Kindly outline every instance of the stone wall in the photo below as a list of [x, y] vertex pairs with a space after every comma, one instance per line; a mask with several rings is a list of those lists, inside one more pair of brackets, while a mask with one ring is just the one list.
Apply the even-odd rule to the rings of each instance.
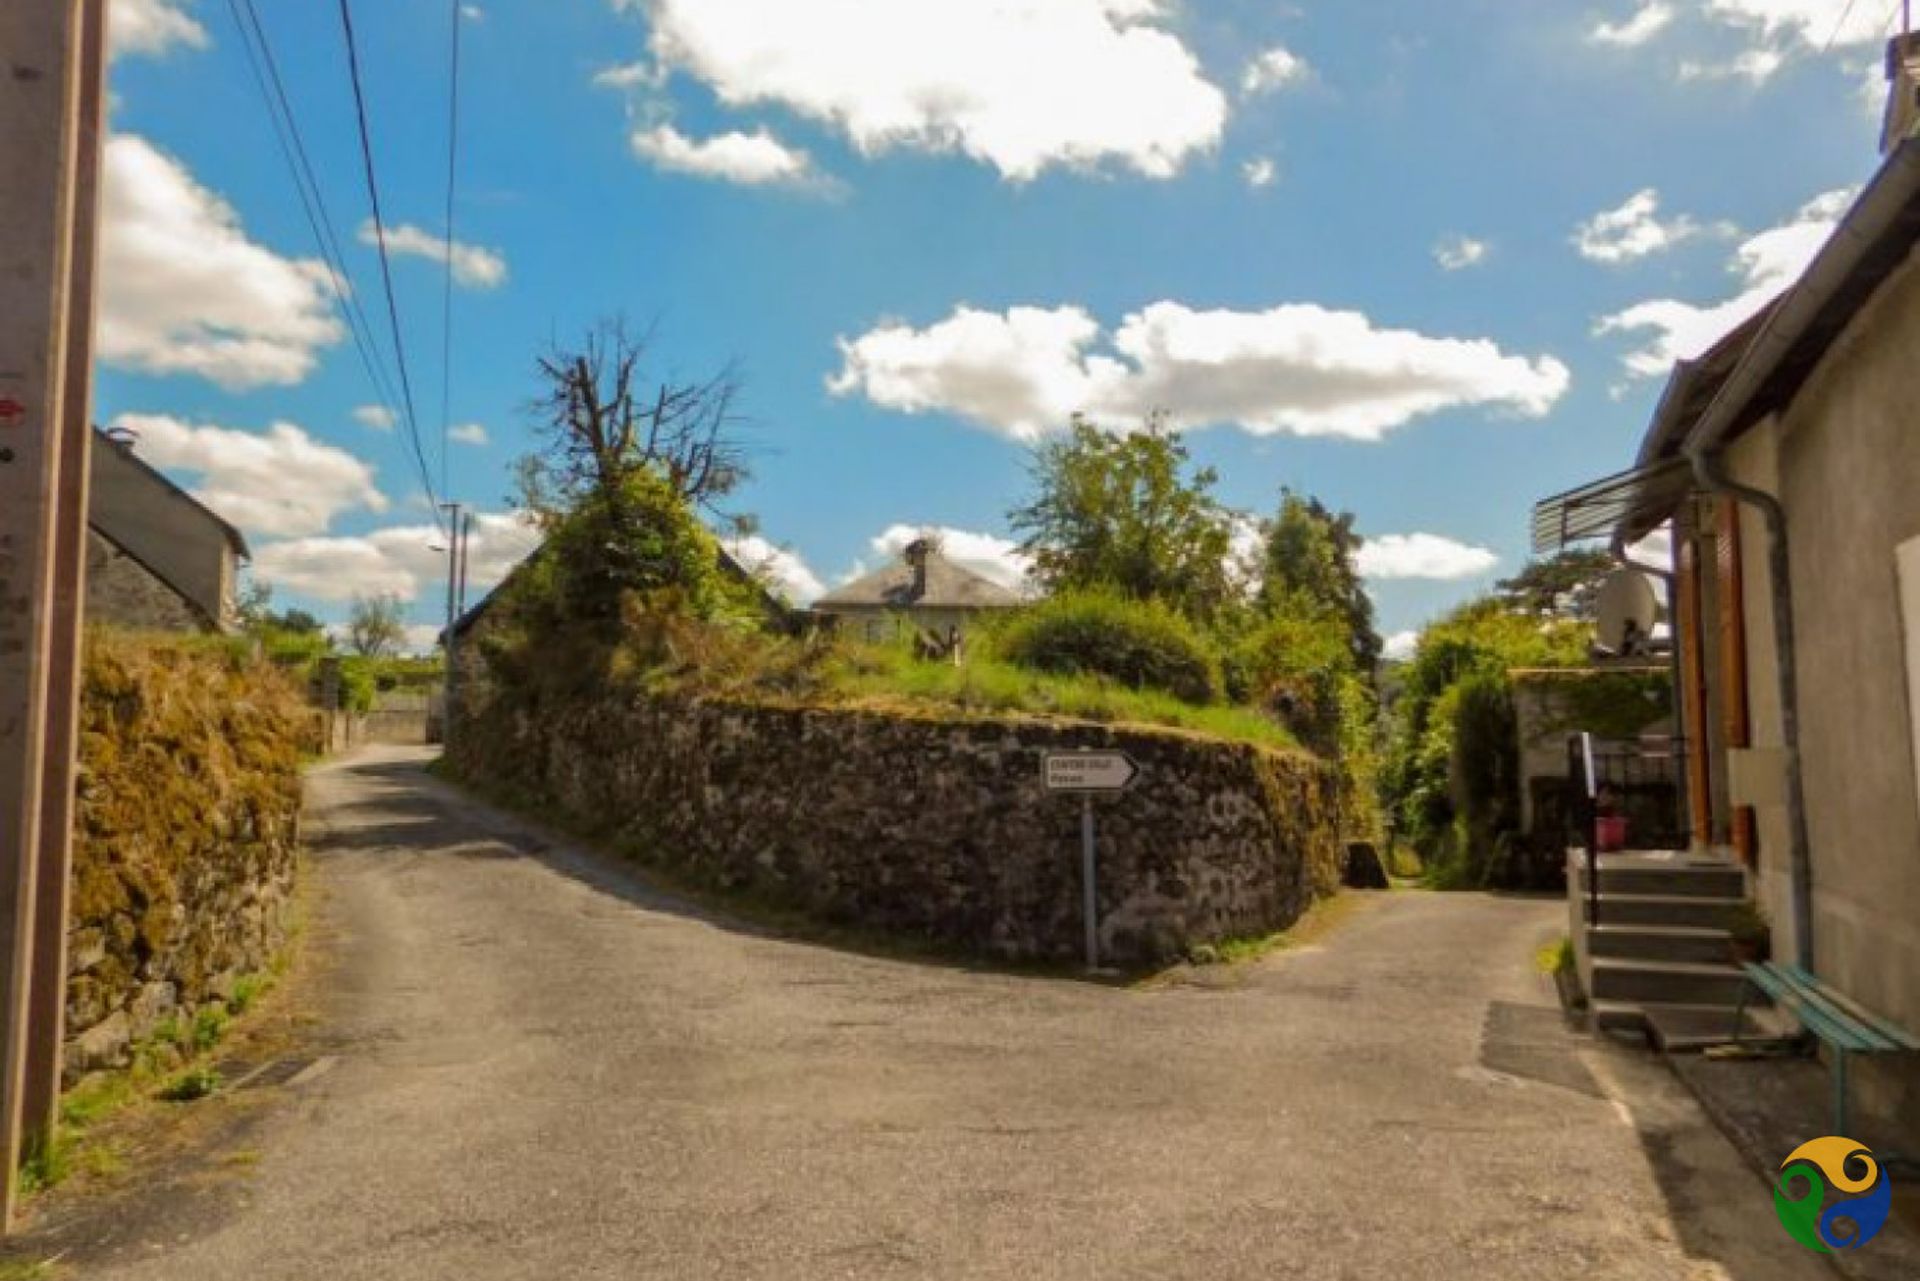
[[183, 597], [140, 562], [95, 529], [88, 532], [87, 587], [86, 613], [90, 620], [130, 629], [175, 632], [200, 632], [213, 630], [210, 621]]
[[95, 632], [89, 636], [84, 676], [66, 1005], [67, 1078], [127, 1063], [132, 1045], [169, 1017], [190, 1018], [199, 1007], [227, 998], [239, 977], [266, 968], [284, 941], [298, 836], [300, 743], [311, 731], [311, 714], [281, 672], [202, 642], [171, 643]]
[[1086, 747], [1126, 750], [1143, 774], [1127, 794], [1099, 801], [1099, 926], [1104, 958], [1126, 965], [1163, 961], [1196, 944], [1284, 928], [1340, 878], [1336, 772], [1314, 758], [1167, 732], [1026, 719], [948, 719], [835, 708], [801, 708], [635, 696], [531, 711], [503, 700], [463, 702], [451, 762], [468, 779], [545, 807], [685, 877], [795, 905], [820, 919], [1006, 958], [1070, 959], [1081, 955], [1080, 803], [1041, 786], [1042, 753]]

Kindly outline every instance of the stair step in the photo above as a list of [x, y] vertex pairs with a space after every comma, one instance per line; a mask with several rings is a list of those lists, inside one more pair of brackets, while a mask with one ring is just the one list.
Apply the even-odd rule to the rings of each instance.
[[[1608, 867], [1603, 863], [1599, 872], [1599, 887], [1603, 896], [1609, 893], [1722, 899], [1743, 897], [1746, 892], [1745, 873], [1737, 866], [1720, 863], [1687, 864], [1679, 863], [1667, 866], [1644, 866]], [[1587, 869], [1581, 864], [1577, 873], [1579, 886], [1584, 891], [1588, 884]]]
[[[1733, 909], [1746, 901], [1738, 897], [1707, 897], [1618, 893], [1603, 891], [1600, 896], [1599, 917], [1601, 924], [1687, 926], [1706, 928], [1723, 927]], [[1582, 898], [1583, 912], [1587, 902]]]
[[1592, 963], [1591, 986], [1594, 999], [1633, 1001], [1638, 1003], [1735, 1005], [1746, 982], [1743, 972], [1731, 964], [1712, 964], [1671, 961], [1646, 961], [1596, 956]]
[[[1649, 1036], [1655, 1046], [1666, 1053], [1698, 1053], [1710, 1047], [1734, 1041], [1736, 1006], [1648, 1003], [1641, 1008]], [[1757, 1018], [1754, 1010], [1750, 1009], [1741, 1015], [1739, 1022], [1739, 1041], [1756, 1049], [1781, 1045], [1790, 1039]]]
[[1714, 927], [1609, 923], [1603, 906], [1603, 925], [1587, 927], [1587, 951], [1595, 957], [1710, 963], [1727, 962], [1730, 957], [1730, 936], [1725, 929]]

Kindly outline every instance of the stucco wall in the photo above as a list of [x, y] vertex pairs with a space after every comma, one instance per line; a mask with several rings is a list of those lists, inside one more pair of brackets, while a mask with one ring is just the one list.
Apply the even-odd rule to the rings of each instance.
[[1041, 786], [1042, 753], [1084, 747], [1124, 748], [1141, 764], [1144, 776], [1132, 792], [1100, 803], [1100, 930], [1105, 957], [1124, 964], [1165, 960], [1194, 944], [1283, 928], [1338, 881], [1337, 776], [1315, 759], [1176, 734], [1015, 719], [946, 720], [862, 711], [602, 696], [576, 706], [543, 705], [537, 715], [499, 700], [465, 707], [450, 751], [463, 776], [531, 799], [704, 883], [773, 897], [827, 920], [1009, 958], [1073, 958], [1081, 953], [1079, 803]]
[[193, 632], [211, 630], [210, 621], [151, 571], [97, 531], [90, 528], [88, 538], [86, 610], [89, 621], [138, 630]]
[[[1789, 521], [1801, 739], [1812, 856], [1815, 969], [1865, 1005], [1920, 1030], [1920, 811], [1895, 548], [1920, 534], [1920, 439], [1914, 420], [1914, 353], [1920, 350], [1920, 269], [1911, 258], [1859, 314], [1778, 422], [1777, 485]], [[1920, 1134], [1920, 1069], [1882, 1064], [1864, 1067], [1861, 1086], [1882, 1109], [1909, 1117]], [[1780, 922], [1785, 912], [1783, 852], [1763, 877], [1762, 887]], [[1764, 543], [1755, 529], [1750, 543], [1749, 582], [1764, 573]], [[1747, 449], [1746, 466], [1764, 478], [1766, 433]], [[1768, 696], [1758, 668], [1754, 688], [1757, 711]], [[1748, 599], [1758, 612], [1765, 599], [1756, 591]]]

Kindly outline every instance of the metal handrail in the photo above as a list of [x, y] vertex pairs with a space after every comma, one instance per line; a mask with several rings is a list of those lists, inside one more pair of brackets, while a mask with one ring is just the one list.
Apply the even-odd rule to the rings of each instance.
[[1590, 927], [1600, 925], [1598, 866], [1598, 783], [1593, 747], [1593, 734], [1582, 730], [1568, 741], [1569, 777], [1582, 783], [1577, 792], [1578, 804], [1568, 807], [1579, 827], [1584, 830], [1584, 842], [1588, 905], [1587, 922]]

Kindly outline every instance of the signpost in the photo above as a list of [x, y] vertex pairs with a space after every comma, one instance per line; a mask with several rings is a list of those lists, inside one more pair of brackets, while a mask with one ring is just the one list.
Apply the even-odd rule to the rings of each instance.
[[1097, 927], [1096, 836], [1093, 799], [1096, 794], [1117, 794], [1126, 790], [1139, 777], [1139, 767], [1124, 752], [1084, 750], [1068, 753], [1047, 753], [1043, 758], [1043, 778], [1048, 791], [1080, 794], [1082, 801], [1082, 879], [1086, 964], [1090, 971], [1099, 968], [1099, 948]]

